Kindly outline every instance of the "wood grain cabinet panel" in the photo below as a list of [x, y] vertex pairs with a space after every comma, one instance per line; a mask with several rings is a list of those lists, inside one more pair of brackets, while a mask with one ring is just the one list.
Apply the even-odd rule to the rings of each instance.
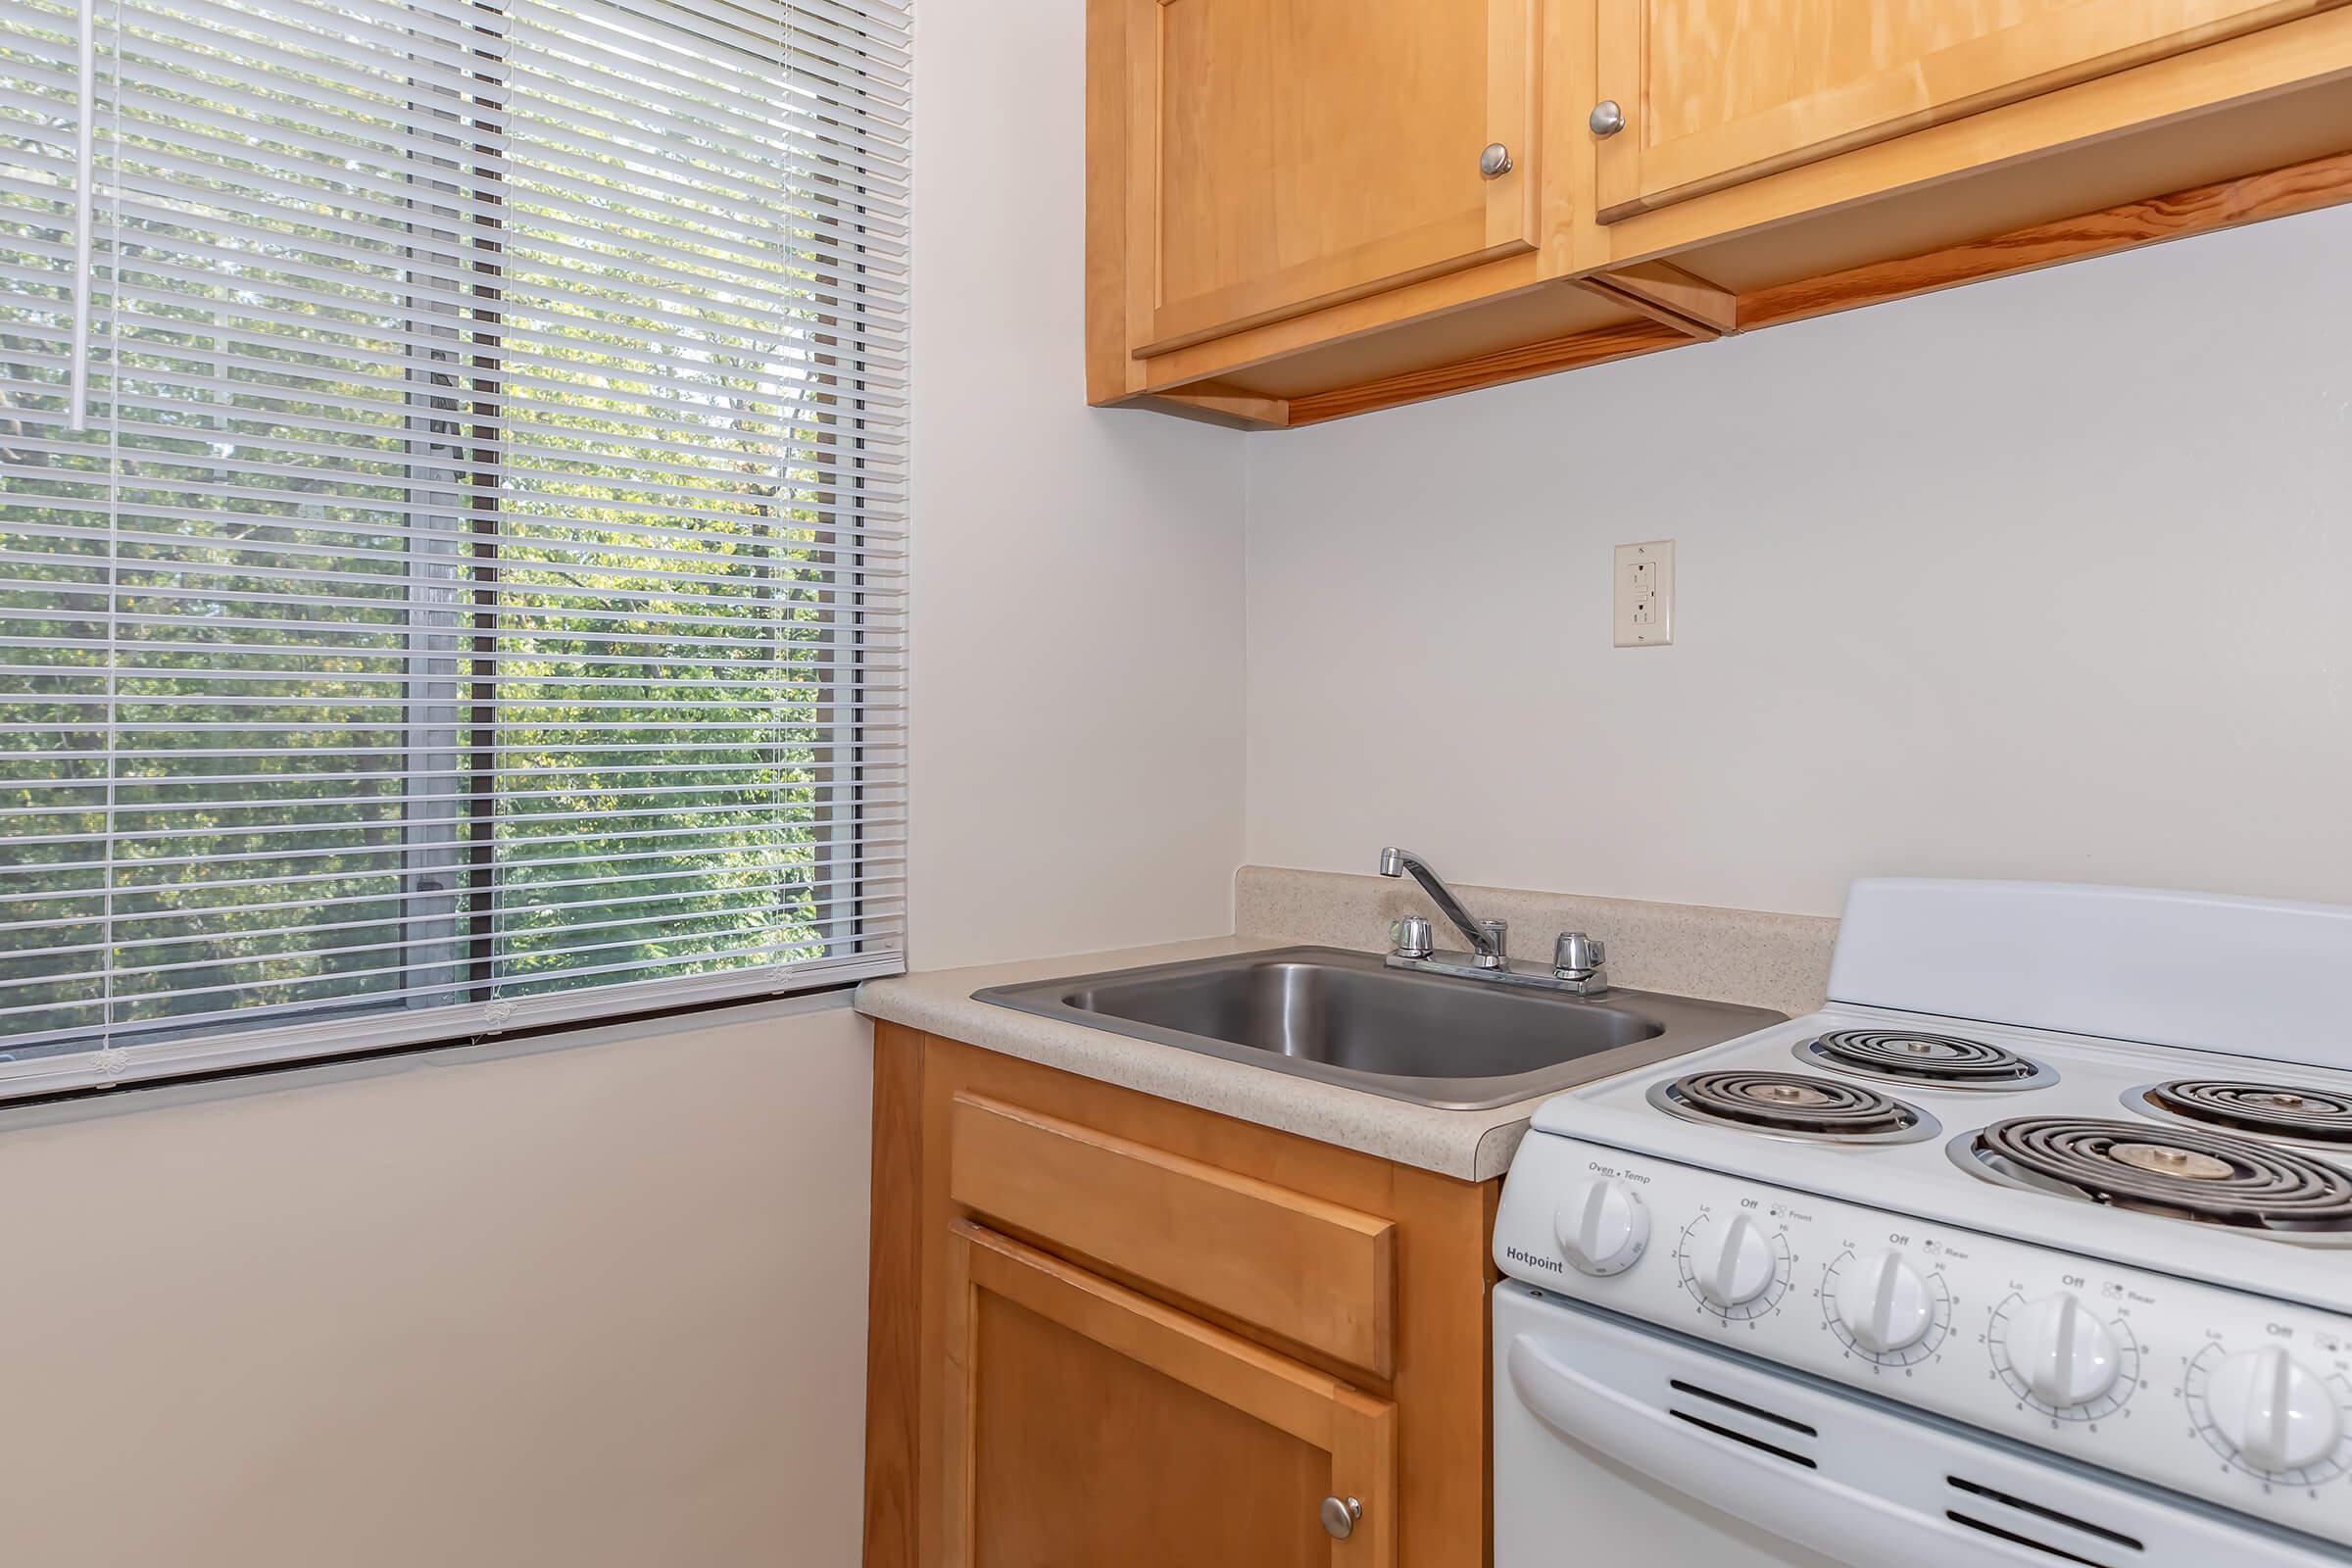
[[[2352, 0], [1087, 0], [1087, 398], [1256, 429], [1285, 429], [1540, 374], [1708, 342], [1780, 321], [2352, 199]], [[1510, 171], [1484, 180], [1478, 155], [1492, 141], [1510, 149]], [[1614, 101], [1623, 127], [1598, 135], [1592, 111]]]
[[[1538, 113], [1533, 77], [1539, 0], [1119, 0], [1126, 12], [1132, 352], [1148, 356], [1392, 286], [1535, 248]], [[1494, 179], [1481, 174], [1481, 150], [1494, 141], [1511, 149], [1514, 168]]]
[[2331, 7], [2343, 0], [1898, 0], [1868, 4], [1828, 0], [1598, 0], [1597, 77], [1599, 96], [1622, 106], [1627, 126], [1598, 146], [1598, 217], [1608, 221], [2062, 87], [2090, 80]]
[[[880, 1022], [876, 1032], [865, 1568], [1481, 1568], [1489, 1562], [1487, 1424], [1493, 1219], [1500, 1182], [1467, 1183]], [[1318, 1511], [1325, 1496], [1358, 1498], [1363, 1516], [1343, 1541], [1325, 1534]]]
[[[1396, 1407], [966, 1220], [956, 1222], [949, 1237], [943, 1563], [953, 1568], [1190, 1568], [1232, 1563], [1263, 1568], [1393, 1568], [1396, 1562]], [[1344, 1541], [1325, 1534], [1318, 1512], [1326, 1496], [1355, 1498], [1362, 1515]]]
[[951, 1112], [949, 1193], [956, 1203], [1001, 1228], [1016, 1230], [1383, 1377], [1393, 1372], [1394, 1222], [1065, 1120], [982, 1097], [958, 1095]]

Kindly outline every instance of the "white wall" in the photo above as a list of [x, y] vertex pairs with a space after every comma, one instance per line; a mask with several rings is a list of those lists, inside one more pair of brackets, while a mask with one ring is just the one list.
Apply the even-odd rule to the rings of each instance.
[[1147, 414], [1088, 410], [1083, 377], [1083, 0], [918, 6], [912, 594], [910, 955], [923, 968], [1097, 949], [1230, 931], [1231, 876], [1242, 848], [1243, 439], [1233, 432]]
[[343, 1082], [284, 1074], [217, 1098], [25, 1126], [23, 1110], [0, 1116], [0, 1343], [10, 1347], [0, 1445], [7, 1498], [0, 1554], [29, 1568], [334, 1568], [852, 1565], [858, 1556], [869, 1095], [867, 1029], [854, 1013], [769, 1004], [588, 1033], [585, 1044], [498, 1059], [415, 1057]]
[[[1381, 844], [1404, 840], [1465, 881], [1797, 911], [1836, 912], [1849, 878], [1879, 872], [2109, 880], [2352, 902], [2352, 311], [2344, 294], [2352, 210], [2342, 209], [1413, 409], [1250, 440], [1248, 858], [1254, 862], [1367, 871]], [[1637, 652], [1608, 646], [1610, 546], [1659, 536], [1679, 540], [1678, 645]]]

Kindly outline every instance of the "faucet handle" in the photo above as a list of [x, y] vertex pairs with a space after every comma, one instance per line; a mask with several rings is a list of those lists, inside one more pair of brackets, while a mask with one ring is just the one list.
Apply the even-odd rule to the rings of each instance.
[[1427, 958], [1435, 952], [1431, 925], [1427, 918], [1416, 914], [1408, 914], [1392, 922], [1391, 933], [1395, 956], [1405, 958]]
[[1599, 968], [1605, 961], [1605, 944], [1580, 931], [1563, 931], [1556, 937], [1553, 967], [1556, 975], [1566, 978], [1585, 976]]

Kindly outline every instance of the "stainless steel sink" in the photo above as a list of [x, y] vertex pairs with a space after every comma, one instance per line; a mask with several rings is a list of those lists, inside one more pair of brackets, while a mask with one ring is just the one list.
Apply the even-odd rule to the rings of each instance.
[[1333, 948], [1296, 947], [981, 990], [975, 1000], [1438, 1107], [1488, 1108], [1538, 1096], [1754, 1031], [1783, 1018], [1780, 1012], [1626, 989], [1592, 998], [1390, 968], [1376, 956]]

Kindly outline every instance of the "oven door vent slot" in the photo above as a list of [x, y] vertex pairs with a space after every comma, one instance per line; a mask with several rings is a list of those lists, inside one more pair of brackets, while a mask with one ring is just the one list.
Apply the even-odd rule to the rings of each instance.
[[2038, 1540], [1997, 1526], [1952, 1509], [1947, 1509], [1945, 1515], [1948, 1521], [2017, 1546], [2042, 1553], [2054, 1561], [2080, 1565], [2083, 1568], [2108, 1568], [2107, 1564]]
[[1669, 1380], [1669, 1386], [1676, 1392], [1698, 1398], [1809, 1438], [1818, 1437], [1817, 1428], [1804, 1422], [1677, 1378]]
[[1683, 1410], [1670, 1407], [1668, 1413], [1676, 1419], [1715, 1435], [1809, 1470], [1817, 1468], [1817, 1462], [1812, 1458]]
[[[1972, 1500], [1963, 1505], [1976, 1511], [1966, 1513], [1959, 1505], [1945, 1510], [1951, 1522], [2043, 1553], [2061, 1561], [2106, 1568], [2105, 1560], [2082, 1554], [2105, 1546], [2138, 1554], [2145, 1549], [2139, 1539], [2010, 1493], [1949, 1474], [1946, 1484]], [[2048, 1530], [2035, 1530], [2036, 1525], [2052, 1525], [2071, 1533], [2061, 1545]], [[2004, 1523], [1996, 1524], [1982, 1515], [1997, 1510]]]
[[[1797, 1448], [1809, 1445], [1820, 1436], [1813, 1425], [1759, 1405], [1679, 1378], [1669, 1378], [1668, 1386], [1681, 1400], [1670, 1397], [1662, 1402], [1667, 1413], [1679, 1421], [1808, 1470], [1818, 1468], [1818, 1460]], [[1743, 1429], [1752, 1426], [1762, 1427], [1762, 1432]]]

